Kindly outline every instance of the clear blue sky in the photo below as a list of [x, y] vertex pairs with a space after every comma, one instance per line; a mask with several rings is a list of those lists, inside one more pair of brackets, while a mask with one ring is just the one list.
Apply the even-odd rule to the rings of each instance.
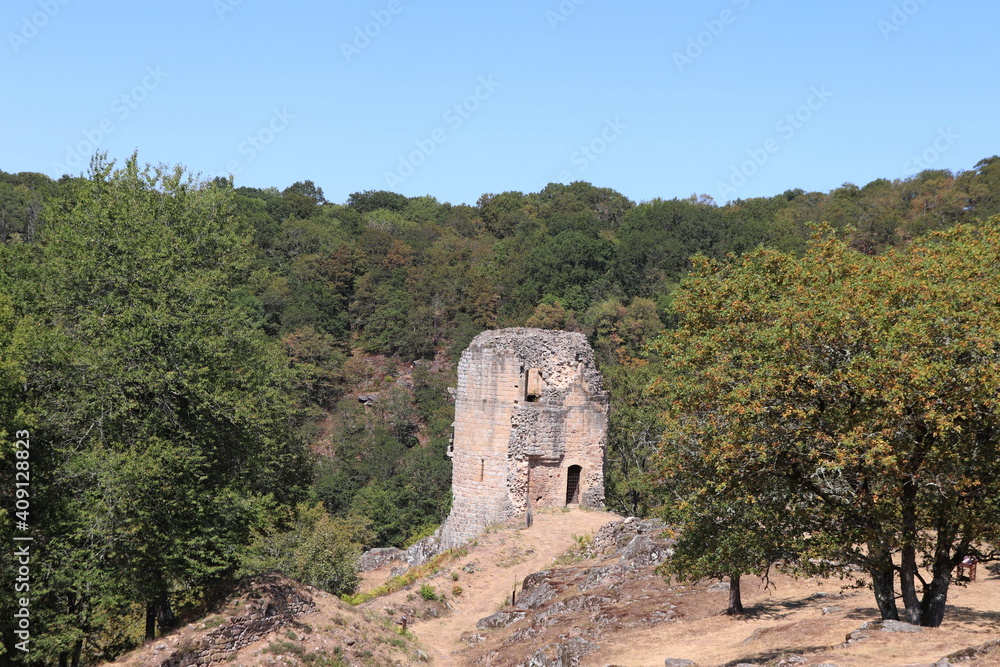
[[0, 64], [5, 92], [0, 103], [0, 170], [59, 174], [85, 172], [92, 145], [120, 160], [137, 148], [142, 162], [180, 164], [207, 175], [235, 172], [236, 185], [283, 187], [310, 178], [336, 203], [363, 189], [390, 189], [410, 196], [430, 194], [442, 201], [474, 203], [483, 192], [537, 191], [550, 182], [584, 180], [617, 190], [637, 201], [707, 193], [719, 200], [776, 194], [790, 188], [827, 191], [847, 181], [861, 185], [876, 178], [906, 178], [925, 167], [963, 170], [1000, 151], [998, 96], [1000, 2], [981, 0], [704, 1], [510, 0], [494, 3], [369, 0], [353, 2], [222, 0], [132, 1], [6, 0], [0, 10]]

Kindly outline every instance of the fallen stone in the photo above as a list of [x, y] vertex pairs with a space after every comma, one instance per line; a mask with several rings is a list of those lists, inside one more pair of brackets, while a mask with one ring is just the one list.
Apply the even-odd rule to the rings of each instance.
[[793, 667], [796, 665], [801, 665], [809, 662], [806, 658], [800, 655], [791, 655], [782, 658], [774, 663], [774, 667]]
[[665, 667], [697, 667], [697, 665], [694, 661], [682, 659], [665, 659]]
[[535, 572], [528, 575], [522, 580], [522, 591], [527, 592], [536, 587], [544, 583], [546, 583], [552, 578], [554, 574], [553, 570], [542, 570], [544, 571]]
[[591, 653], [600, 650], [600, 646], [577, 637], [560, 644], [548, 646], [538, 651], [524, 664], [528, 667], [579, 667], [582, 658]]
[[504, 628], [525, 618], [526, 611], [501, 611], [481, 619], [477, 623], [477, 628], [483, 630]]
[[621, 565], [613, 565], [609, 566], [588, 568], [586, 579], [577, 586], [580, 591], [587, 591], [602, 585], [608, 585], [623, 580], [627, 572], [627, 568]]
[[884, 620], [880, 621], [866, 622], [861, 625], [860, 630], [879, 630], [883, 632], [894, 633], [900, 632], [905, 633], [915, 633], [923, 631], [921, 627], [900, 621], [894, 620]]
[[380, 395], [376, 393], [371, 394], [366, 394], [358, 395], [357, 398], [358, 402], [359, 402], [366, 406], [371, 406], [375, 404], [379, 399]]
[[442, 552], [442, 546], [438, 536], [438, 531], [434, 534], [415, 543], [405, 550], [404, 557], [409, 567], [416, 567], [422, 565], [438, 554]]
[[529, 627], [518, 629], [512, 632], [503, 642], [505, 644], [517, 644], [533, 638], [541, 634], [544, 629], [536, 626], [529, 626]]
[[717, 582], [707, 587], [707, 592], [721, 592], [730, 590], [730, 582]]
[[[996, 639], [980, 645], [959, 650], [948, 655], [940, 661], [941, 665], [946, 666], [951, 664], [974, 659], [986, 654], [995, 649], [1000, 648], [1000, 639]], [[935, 667], [938, 667], [938, 663], [935, 663]]]
[[859, 642], [868, 639], [870, 639], [870, 635], [860, 630], [856, 630], [848, 634], [845, 641], [844, 646]]

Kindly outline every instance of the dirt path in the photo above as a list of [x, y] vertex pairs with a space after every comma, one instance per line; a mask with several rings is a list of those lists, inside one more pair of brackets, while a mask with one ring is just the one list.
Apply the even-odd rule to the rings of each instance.
[[572, 510], [535, 513], [533, 526], [526, 530], [489, 533], [480, 537], [475, 547], [461, 563], [474, 563], [476, 571], [471, 573], [460, 572], [457, 584], [463, 588], [461, 596], [448, 596], [454, 611], [446, 618], [417, 622], [410, 626], [436, 666], [455, 666], [463, 664], [451, 653], [468, 646], [459, 641], [463, 633], [476, 631], [476, 621], [497, 611], [510, 596], [515, 581], [520, 582], [526, 575], [548, 568], [556, 558], [575, 544], [574, 536], [591, 535], [608, 522], [622, 518], [606, 512]]

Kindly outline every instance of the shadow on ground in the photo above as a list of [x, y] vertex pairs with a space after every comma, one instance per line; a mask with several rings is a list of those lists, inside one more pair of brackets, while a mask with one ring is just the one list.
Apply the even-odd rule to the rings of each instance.
[[762, 665], [775, 660], [793, 655], [805, 655], [816, 653], [825, 652], [831, 648], [828, 646], [813, 646], [811, 647], [790, 647], [772, 651], [765, 651], [743, 656], [737, 659], [725, 663], [723, 667], [735, 667], [736, 665], [749, 663]]

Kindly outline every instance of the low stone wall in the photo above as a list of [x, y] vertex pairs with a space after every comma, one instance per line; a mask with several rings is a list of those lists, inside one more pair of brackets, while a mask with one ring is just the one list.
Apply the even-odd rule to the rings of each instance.
[[315, 611], [315, 605], [311, 597], [289, 579], [279, 575], [263, 575], [243, 583], [234, 596], [237, 602], [232, 603], [224, 612], [227, 618], [220, 626], [210, 631], [193, 646], [182, 646], [167, 658], [159, 663], [159, 667], [192, 667], [208, 665], [229, 665], [228, 659], [232, 653], [263, 639], [273, 632], [294, 623], [296, 617]]

